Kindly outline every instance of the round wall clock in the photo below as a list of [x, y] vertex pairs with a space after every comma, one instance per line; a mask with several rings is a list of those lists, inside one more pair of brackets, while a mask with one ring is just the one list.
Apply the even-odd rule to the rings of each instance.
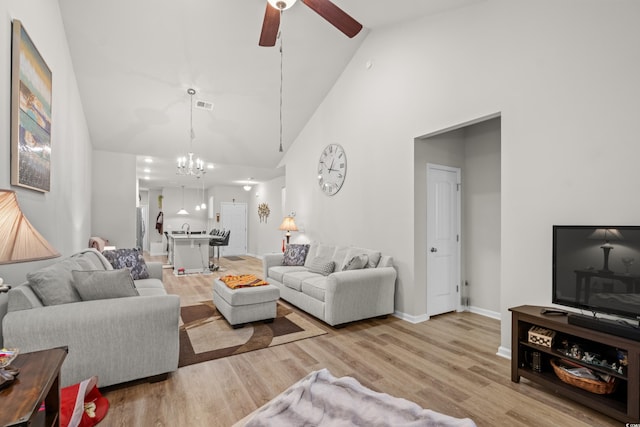
[[347, 168], [347, 161], [344, 149], [338, 144], [329, 144], [321, 153], [317, 168], [318, 176], [318, 183], [321, 190], [326, 194], [330, 196], [335, 195], [341, 188], [345, 180]]

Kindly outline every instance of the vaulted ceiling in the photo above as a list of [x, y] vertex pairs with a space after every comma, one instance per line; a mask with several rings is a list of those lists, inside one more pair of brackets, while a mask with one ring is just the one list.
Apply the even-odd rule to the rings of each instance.
[[[194, 153], [215, 167], [205, 175], [205, 185], [239, 185], [250, 178], [256, 183], [284, 174], [277, 166], [283, 154], [279, 152], [280, 58], [279, 47], [259, 47], [258, 42], [267, 0], [110, 0], [59, 0], [80, 93], [94, 149], [137, 155], [142, 188], [184, 185], [197, 188], [202, 183], [175, 175], [175, 159], [186, 154], [190, 144], [190, 99], [187, 88], [196, 89], [194, 99], [214, 103], [213, 111], [193, 109]], [[283, 46], [283, 146], [286, 151], [333, 85], [359, 46], [371, 31], [483, 0], [334, 0], [335, 4], [359, 21], [365, 28], [355, 38], [349, 39], [300, 1], [283, 13], [280, 29]], [[147, 156], [154, 160], [150, 166], [142, 161]]]

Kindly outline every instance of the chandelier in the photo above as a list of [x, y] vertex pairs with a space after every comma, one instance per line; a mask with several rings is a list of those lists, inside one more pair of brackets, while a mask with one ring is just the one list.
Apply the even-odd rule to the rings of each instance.
[[193, 146], [193, 141], [195, 137], [193, 126], [193, 96], [196, 92], [194, 89], [190, 88], [186, 91], [190, 96], [190, 140], [189, 151], [186, 156], [180, 157], [177, 160], [177, 175], [188, 176], [193, 176], [199, 179], [205, 172], [204, 161], [199, 158], [194, 159]]

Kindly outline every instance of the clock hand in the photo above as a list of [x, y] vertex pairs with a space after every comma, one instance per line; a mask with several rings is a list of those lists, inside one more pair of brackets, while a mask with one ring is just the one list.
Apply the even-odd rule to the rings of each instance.
[[332, 168], [332, 167], [334, 163], [335, 159], [336, 158], [332, 159], [331, 163], [328, 169], [329, 174], [332, 171], [337, 171], [333, 169]]

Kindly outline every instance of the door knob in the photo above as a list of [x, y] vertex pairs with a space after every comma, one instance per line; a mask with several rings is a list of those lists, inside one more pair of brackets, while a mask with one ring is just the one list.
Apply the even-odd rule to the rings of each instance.
[[429, 250], [432, 252], [437, 252], [437, 248], [433, 247]]

